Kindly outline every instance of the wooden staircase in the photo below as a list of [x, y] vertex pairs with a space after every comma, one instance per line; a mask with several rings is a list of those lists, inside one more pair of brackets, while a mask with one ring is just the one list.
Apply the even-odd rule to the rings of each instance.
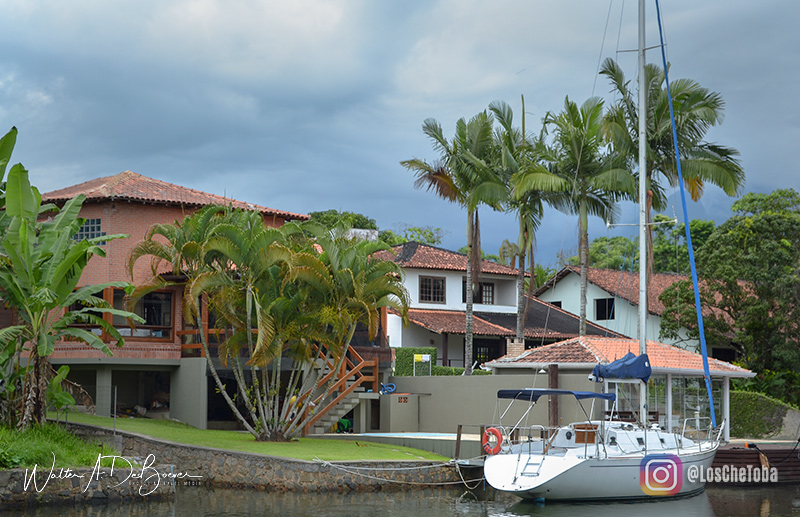
[[[317, 348], [321, 370], [324, 374], [318, 383], [323, 392], [316, 394], [308, 392], [300, 397], [316, 396], [313, 402], [315, 410], [313, 416], [305, 425], [303, 429], [303, 435], [316, 434], [331, 432], [333, 424], [365, 400], [379, 398], [379, 359], [365, 359], [351, 346], [338, 370], [332, 360], [327, 360], [323, 350]], [[335, 380], [330, 392], [333, 397], [329, 402], [322, 400], [324, 393], [324, 389], [334, 378]], [[302, 418], [309, 417], [307, 412]]]

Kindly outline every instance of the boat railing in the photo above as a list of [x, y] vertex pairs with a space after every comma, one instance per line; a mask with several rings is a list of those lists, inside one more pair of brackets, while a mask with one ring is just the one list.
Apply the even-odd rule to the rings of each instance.
[[[724, 421], [716, 428], [713, 427], [711, 418], [696, 416], [684, 419], [681, 429], [680, 437], [690, 440], [700, 450], [709, 449], [717, 446], [721, 439], [724, 428]], [[677, 448], [682, 450], [684, 441], [680, 438]]]

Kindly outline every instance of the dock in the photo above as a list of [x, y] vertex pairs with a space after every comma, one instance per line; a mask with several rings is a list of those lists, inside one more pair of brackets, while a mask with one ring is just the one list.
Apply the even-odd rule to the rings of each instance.
[[[767, 468], [777, 468], [777, 482], [782, 484], [787, 483], [800, 484], [800, 448], [796, 442], [788, 441], [741, 440], [735, 440], [718, 449], [711, 468], [732, 468], [749, 470]], [[738, 478], [735, 483], [730, 480], [723, 484], [754, 484], [752, 480], [748, 483], [746, 475], [743, 483]], [[709, 484], [717, 484], [716, 482], [709, 480]]]

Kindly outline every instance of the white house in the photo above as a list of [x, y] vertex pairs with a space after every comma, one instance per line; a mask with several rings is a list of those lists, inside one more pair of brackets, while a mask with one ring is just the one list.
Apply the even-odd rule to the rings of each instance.
[[[386, 331], [389, 347], [436, 347], [439, 365], [464, 367], [464, 339], [466, 324], [466, 255], [416, 242], [407, 242], [377, 255], [381, 258], [392, 260], [401, 265], [405, 273], [405, 285], [410, 295], [409, 325], [404, 328], [400, 316], [391, 313], [387, 316]], [[473, 359], [480, 364], [510, 353], [516, 327], [518, 270], [484, 259], [480, 285], [473, 302]], [[578, 320], [576, 316], [538, 299], [529, 299], [524, 331], [525, 343], [519, 343], [517, 353], [521, 353], [524, 349], [578, 336]], [[618, 335], [599, 326], [590, 325], [588, 331], [592, 335]]]
[[[622, 271], [588, 267], [587, 319], [603, 327], [623, 335], [634, 337], [638, 336], [639, 272]], [[649, 281], [647, 307], [648, 311], [645, 335], [648, 339], [657, 339], [665, 343], [694, 351], [699, 348], [699, 340], [688, 339], [686, 330], [682, 329], [679, 339], [670, 340], [660, 338], [661, 321], [665, 306], [659, 299], [660, 295], [674, 283], [689, 278], [683, 275], [654, 273]], [[580, 266], [566, 266], [534, 293], [539, 298], [556, 305], [569, 312], [580, 314]], [[727, 361], [735, 360], [735, 352], [732, 348], [714, 347], [708, 351], [710, 356]]]

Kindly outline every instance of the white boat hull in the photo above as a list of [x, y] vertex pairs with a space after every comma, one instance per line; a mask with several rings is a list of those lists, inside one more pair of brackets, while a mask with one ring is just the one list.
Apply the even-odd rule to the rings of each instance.
[[684, 497], [703, 491], [704, 484], [697, 480], [697, 476], [689, 476], [690, 468], [705, 469], [711, 466], [716, 451], [715, 447], [703, 451], [675, 454], [665, 451], [646, 456], [642, 453], [604, 458], [586, 458], [584, 449], [560, 455], [533, 453], [504, 453], [487, 457], [484, 466], [485, 480], [495, 489], [514, 494], [525, 499], [566, 500], [600, 500]]

